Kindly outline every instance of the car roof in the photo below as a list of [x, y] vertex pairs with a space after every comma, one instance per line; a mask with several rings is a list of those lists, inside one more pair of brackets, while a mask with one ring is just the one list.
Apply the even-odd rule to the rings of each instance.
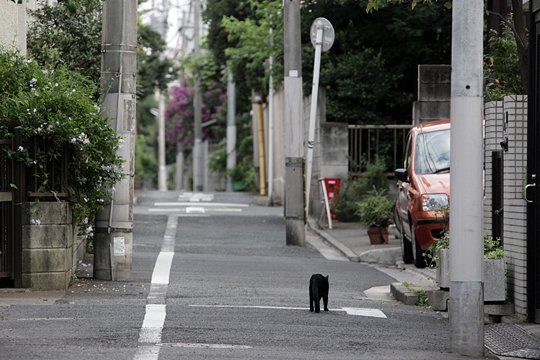
[[413, 130], [417, 132], [429, 132], [442, 130], [451, 128], [450, 127], [450, 120], [448, 119], [443, 119], [445, 120], [440, 120], [425, 122], [419, 124], [413, 127]]

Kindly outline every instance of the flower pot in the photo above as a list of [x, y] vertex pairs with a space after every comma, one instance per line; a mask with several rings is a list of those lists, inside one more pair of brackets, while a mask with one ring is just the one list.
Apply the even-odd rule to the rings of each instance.
[[384, 243], [387, 244], [389, 243], [389, 232], [387, 227], [383, 227], [385, 228], [380, 228], [380, 232]]
[[237, 181], [233, 181], [232, 183], [232, 187], [234, 191], [242, 191], [246, 189], [247, 185], [247, 184], [244, 180], [241, 180]]
[[[483, 259], [483, 266], [484, 297], [484, 301], [506, 301], [506, 290], [507, 286], [506, 281], [506, 271], [504, 259]], [[437, 283], [440, 288], [450, 288], [449, 251], [448, 249], [440, 249], [439, 261], [437, 265], [436, 280]]]
[[[377, 244], [381, 244], [385, 242], [381, 229], [386, 229], [384, 228], [376, 227], [374, 226], [370, 226], [367, 231], [370, 241], [371, 245]], [[388, 238], [388, 232], [386, 232], [387, 236]]]

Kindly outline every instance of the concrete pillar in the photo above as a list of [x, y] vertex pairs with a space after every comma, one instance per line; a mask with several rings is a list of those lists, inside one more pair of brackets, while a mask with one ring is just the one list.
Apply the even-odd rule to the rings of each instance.
[[109, 124], [123, 140], [117, 154], [124, 160], [123, 170], [124, 178], [116, 184], [112, 201], [96, 216], [96, 230], [94, 244], [95, 253], [94, 262], [94, 278], [104, 280], [124, 280], [128, 278], [132, 265], [133, 223], [134, 167], [136, 96], [136, 82], [137, 14], [137, 0], [105, 0], [103, 6], [102, 64], [101, 79], [101, 86], [105, 91], [102, 113], [110, 119]]
[[468, 356], [483, 356], [484, 350], [482, 261], [483, 257], [483, 157], [482, 109], [483, 105], [483, 0], [453, 0], [451, 99], [451, 191], [452, 197], [450, 203], [450, 303], [449, 310], [451, 351]]

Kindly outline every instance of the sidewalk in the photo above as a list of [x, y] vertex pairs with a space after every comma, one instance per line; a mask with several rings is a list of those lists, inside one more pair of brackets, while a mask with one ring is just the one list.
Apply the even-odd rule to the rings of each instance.
[[[384, 272], [399, 281], [391, 285], [392, 295], [401, 302], [410, 305], [416, 304], [418, 300], [418, 290], [430, 291], [439, 289], [435, 282], [435, 269], [418, 269], [411, 265], [404, 264], [401, 258], [401, 246], [393, 231], [390, 231], [389, 243], [372, 245], [367, 234], [367, 229], [359, 223], [346, 223], [334, 222], [331, 229], [322, 229], [314, 219], [308, 219], [308, 227], [322, 238], [326, 243], [340, 251], [349, 261], [370, 263], [378, 266], [379, 270]], [[515, 324], [515, 318], [503, 318], [501, 323], [485, 324], [485, 346], [495, 358], [502, 360], [527, 359], [540, 359], [540, 324], [523, 323]]]

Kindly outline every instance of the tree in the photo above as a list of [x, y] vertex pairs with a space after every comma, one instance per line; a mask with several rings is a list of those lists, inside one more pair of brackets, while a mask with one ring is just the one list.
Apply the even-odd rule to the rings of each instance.
[[[92, 97], [96, 90], [96, 84], [86, 77], [75, 71], [69, 69], [64, 65], [59, 65], [54, 69], [41, 66], [31, 59], [23, 58], [11, 52], [0, 52], [0, 95], [3, 100], [0, 104], [0, 137], [4, 138], [13, 135], [15, 128], [21, 129], [22, 145], [15, 151], [7, 151], [8, 155], [34, 169], [34, 180], [40, 192], [52, 192], [51, 181], [57, 172], [51, 171], [46, 164], [58, 160], [63, 155], [69, 160], [69, 170], [67, 174], [69, 198], [73, 208], [75, 218], [82, 227], [92, 222], [96, 213], [111, 196], [114, 191], [113, 185], [122, 178], [121, 160], [116, 154], [120, 140], [107, 124], [107, 119], [101, 115], [99, 106]], [[46, 149], [31, 142], [34, 137], [40, 138], [46, 141]]]
[[376, 12], [365, 12], [368, 1], [350, 0], [331, 1], [327, 0], [305, 0], [302, 9], [303, 59], [304, 63], [303, 74], [306, 85], [310, 86], [314, 50], [309, 37], [309, 29], [315, 18], [322, 16], [330, 20], [336, 32], [335, 44], [328, 52], [323, 54], [321, 65], [321, 87], [327, 88], [327, 117], [329, 121], [347, 122], [353, 124], [372, 123], [403, 123], [410, 122], [411, 102], [415, 99], [417, 90], [417, 64], [447, 64], [450, 60], [450, 47], [451, 13], [442, 3], [430, 5], [420, 4], [413, 10], [410, 6], [392, 6], [382, 7]]
[[95, 83], [99, 83], [100, 75], [101, 43], [101, 26], [102, 2], [98, 0], [79, 0], [75, 7], [73, 2], [60, 2], [53, 6], [46, 4], [29, 13], [35, 19], [30, 24], [27, 39], [27, 46], [28, 54], [44, 66], [54, 68], [60, 65], [65, 65], [72, 70], [77, 71], [92, 79]]
[[[523, 0], [512, 0], [511, 5], [513, 16], [511, 17], [505, 17], [503, 14], [495, 13], [489, 7], [487, 10], [497, 16], [501, 17], [501, 22], [504, 22], [512, 31], [516, 44], [517, 53], [519, 64], [519, 70], [522, 86], [521, 93], [525, 95], [528, 91], [528, 32], [524, 14], [523, 4]], [[411, 5], [413, 8], [420, 3], [426, 3], [430, 4], [438, 2], [438, 0], [367, 0], [368, 2], [366, 8], [368, 12], [380, 9], [389, 5], [403, 4], [407, 3]], [[452, 2], [448, 0], [440, 0], [439, 2], [444, 2], [445, 6], [450, 7]]]
[[[251, 11], [250, 17], [240, 20], [233, 16], [223, 18], [222, 25], [228, 34], [228, 41], [237, 42], [237, 46], [224, 49], [228, 64], [233, 70], [235, 77], [239, 76], [240, 71], [245, 73], [248, 86], [260, 94], [265, 94], [267, 88], [269, 71], [264, 66], [271, 55], [278, 60], [283, 57], [283, 49], [282, 40], [283, 36], [282, 5], [281, 1], [275, 0], [266, 0], [262, 1], [248, 0], [245, 4]], [[280, 61], [276, 61], [272, 71], [278, 84], [282, 78], [283, 69]]]
[[[44, 4], [31, 13], [35, 20], [30, 24], [28, 35], [28, 54], [41, 64], [52, 68], [63, 65], [91, 78], [98, 85], [100, 80], [102, 25], [102, 0], [72, 0], [59, 2], [55, 5]], [[154, 86], [158, 86], [164, 89], [176, 71], [171, 61], [162, 55], [165, 50], [165, 43], [159, 34], [146, 25], [138, 23], [138, 43], [137, 54], [138, 64], [137, 93], [140, 99], [153, 92]]]

